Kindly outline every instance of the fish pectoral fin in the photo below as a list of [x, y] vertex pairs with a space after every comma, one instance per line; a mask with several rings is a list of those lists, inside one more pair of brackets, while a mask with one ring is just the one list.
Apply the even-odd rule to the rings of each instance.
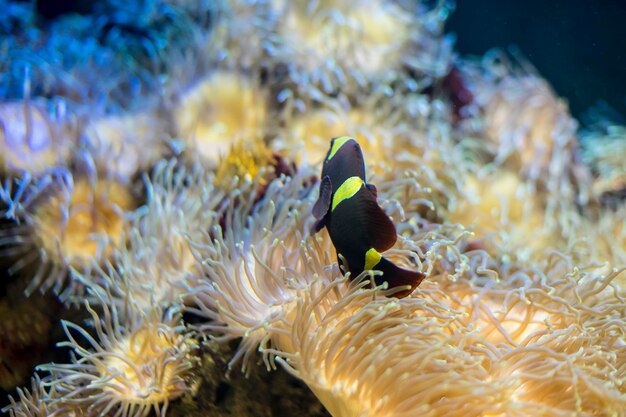
[[310, 230], [310, 234], [313, 235], [319, 232], [320, 230], [326, 226], [325, 216], [324, 218], [319, 219], [312, 225]]
[[332, 184], [329, 176], [327, 174], [322, 180], [320, 186], [319, 197], [313, 207], [312, 212], [313, 216], [318, 220], [323, 218], [327, 214], [331, 204], [332, 191]]
[[377, 189], [375, 185], [367, 183], [366, 186], [367, 190], [373, 195], [374, 199], [377, 199]]
[[367, 221], [365, 223], [366, 233], [370, 238], [371, 245], [378, 251], [382, 252], [391, 248], [395, 243], [397, 239], [396, 229], [392, 221], [378, 204], [375, 199], [370, 199], [369, 198], [363, 201]]

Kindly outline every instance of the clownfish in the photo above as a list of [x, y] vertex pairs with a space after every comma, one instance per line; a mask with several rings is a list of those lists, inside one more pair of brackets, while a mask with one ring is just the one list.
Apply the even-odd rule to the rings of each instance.
[[345, 264], [339, 259], [344, 271], [349, 271], [354, 278], [365, 270], [379, 270], [383, 274], [374, 278], [377, 286], [387, 281], [389, 288], [404, 286], [409, 288], [393, 293], [395, 297], [406, 297], [418, 286], [425, 277], [422, 273], [399, 268], [380, 254], [395, 244], [397, 237], [395, 226], [377, 202], [377, 191], [375, 186], [366, 182], [364, 160], [360, 145], [353, 137], [344, 136], [332, 139], [330, 148], [323, 162], [319, 197], [312, 209], [312, 214], [317, 220], [311, 232], [315, 233], [326, 227], [338, 255], [342, 254]]

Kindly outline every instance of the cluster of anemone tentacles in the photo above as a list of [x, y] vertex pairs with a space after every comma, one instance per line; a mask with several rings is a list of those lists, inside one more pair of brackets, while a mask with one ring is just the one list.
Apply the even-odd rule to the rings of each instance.
[[[69, 361], [39, 365], [30, 389], [19, 389], [6, 410], [13, 416], [165, 416], [185, 394], [192, 402], [202, 376], [197, 372], [205, 336], [221, 341], [240, 340], [228, 367], [246, 370], [261, 359], [270, 371], [280, 366], [305, 383], [333, 416], [623, 416], [626, 409], [626, 209], [623, 194], [626, 166], [601, 146], [626, 149], [623, 127], [580, 132], [566, 105], [530, 66], [496, 51], [475, 62], [453, 57], [451, 40], [441, 32], [449, 9], [443, 1], [431, 6], [412, 0], [284, 0], [196, 2], [181, 0], [147, 1], [140, 23], [149, 37], [128, 72], [159, 88], [139, 90], [132, 107], [119, 96], [131, 81], [117, 78], [97, 60], [71, 61], [81, 43], [117, 56], [134, 50], [112, 50], [112, 41], [89, 35], [80, 21], [66, 61], [40, 55], [35, 72], [26, 72], [22, 99], [0, 101], [0, 167], [2, 171], [0, 253], [11, 262], [10, 273], [27, 279], [26, 294], [52, 291], [67, 305], [82, 304], [90, 318], [85, 324], [62, 322]], [[333, 136], [354, 135], [363, 147], [369, 181], [378, 187], [378, 201], [397, 227], [398, 242], [384, 255], [402, 267], [422, 271], [428, 278], [409, 297], [397, 299], [392, 289], [368, 285], [375, 271], [344, 277], [327, 232], [310, 235], [322, 159]], [[10, 48], [24, 48], [37, 56], [37, 43], [18, 36]], [[14, 18], [27, 20], [27, 5], [17, 5]], [[55, 38], [54, 25], [36, 36]], [[90, 81], [96, 72], [103, 78], [101, 89]], [[192, 327], [182, 319], [189, 314], [198, 318]], [[47, 74], [47, 60], [62, 66]], [[14, 75], [23, 63], [8, 61]]]

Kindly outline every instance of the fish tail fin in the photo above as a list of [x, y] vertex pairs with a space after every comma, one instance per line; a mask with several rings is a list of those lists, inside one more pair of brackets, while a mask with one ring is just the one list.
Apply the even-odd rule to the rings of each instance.
[[420, 272], [404, 269], [397, 266], [386, 258], [382, 257], [377, 265], [372, 269], [381, 271], [384, 275], [375, 277], [376, 286], [388, 281], [388, 287], [391, 289], [398, 287], [405, 287], [405, 289], [401, 289], [391, 295], [398, 298], [404, 298], [413, 292], [418, 285], [422, 282], [426, 275]]

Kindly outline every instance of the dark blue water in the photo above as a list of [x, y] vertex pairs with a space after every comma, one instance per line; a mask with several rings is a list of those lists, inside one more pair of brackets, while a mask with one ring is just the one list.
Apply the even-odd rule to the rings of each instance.
[[456, 49], [462, 54], [482, 54], [491, 48], [515, 45], [553, 86], [558, 94], [568, 99], [573, 115], [580, 117], [599, 101], [604, 101], [622, 115], [626, 116], [626, 20], [626, 0], [593, 1], [589, 0], [529, 0], [513, 1], [491, 0], [457, 0], [456, 10], [452, 14], [447, 24], [448, 32], [457, 33]]

